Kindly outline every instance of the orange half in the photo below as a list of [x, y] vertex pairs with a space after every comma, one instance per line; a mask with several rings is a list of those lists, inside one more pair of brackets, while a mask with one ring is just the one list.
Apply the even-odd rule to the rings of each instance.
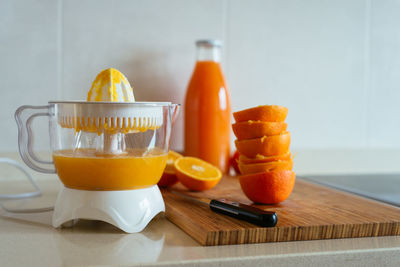
[[195, 191], [202, 191], [210, 189], [217, 185], [222, 178], [222, 174], [220, 170], [216, 167], [200, 159], [192, 157], [183, 157], [176, 160], [174, 164], [177, 174], [178, 180], [185, 186], [189, 189]]
[[288, 170], [292, 170], [293, 168], [293, 162], [294, 161], [291, 160], [287, 161], [275, 161], [263, 163], [248, 164], [244, 164], [240, 162], [239, 162], [238, 166], [241, 174], [245, 175], [246, 174], [258, 173], [265, 172], [273, 171]]
[[178, 179], [176, 175], [176, 171], [174, 165], [174, 163], [177, 159], [182, 157], [182, 155], [174, 151], [170, 150], [168, 153], [167, 160], [167, 164], [165, 168], [162, 176], [159, 182], [158, 181], [158, 186], [162, 187], [166, 187], [171, 186], [177, 183]]
[[250, 120], [248, 121], [240, 122], [232, 124], [232, 128], [234, 133], [238, 140], [250, 139], [259, 138], [265, 136], [277, 135], [287, 130], [287, 124], [284, 122], [270, 122], [254, 121]]
[[167, 164], [165, 170], [165, 172], [173, 173], [177, 173], [176, 172], [174, 165], [175, 161], [179, 158], [183, 157], [182, 155], [174, 151], [170, 150], [168, 153], [167, 160]]
[[264, 156], [271, 156], [276, 155], [285, 154], [289, 151], [290, 141], [290, 132], [285, 132], [279, 135], [269, 136], [265, 136], [260, 138], [243, 140], [235, 140], [236, 147], [240, 154], [244, 155], [251, 158], [255, 157], [258, 154]]
[[256, 121], [275, 122], [281, 122], [285, 121], [288, 112], [288, 108], [282, 106], [274, 105], [263, 105], [265, 106], [260, 106], [243, 110], [242, 111], [234, 112], [233, 115], [235, 119], [236, 122], [239, 122], [252, 120]]
[[287, 199], [291, 193], [294, 187], [295, 183], [295, 174], [293, 171], [285, 170], [279, 171], [274, 171], [259, 173], [244, 175], [239, 176], [240, 185], [243, 191], [247, 197], [251, 200], [256, 203], [271, 204], [275, 204], [283, 201]]
[[287, 161], [291, 159], [293, 159], [290, 152], [289, 151], [284, 154], [280, 155], [267, 156], [263, 156], [259, 154], [257, 154], [254, 158], [250, 158], [243, 155], [240, 155], [239, 158], [239, 162], [243, 163], [244, 164], [266, 163], [267, 162], [283, 160], [283, 161]]

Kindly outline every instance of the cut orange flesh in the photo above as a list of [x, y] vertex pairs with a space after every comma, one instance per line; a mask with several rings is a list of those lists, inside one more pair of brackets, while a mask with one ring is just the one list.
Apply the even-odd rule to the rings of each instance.
[[283, 170], [281, 171], [274, 171], [244, 175], [239, 176], [239, 181], [242, 189], [246, 196], [251, 200], [256, 203], [271, 204], [275, 204], [283, 201], [288, 198], [292, 191], [295, 183], [295, 172], [287, 170]]
[[259, 138], [265, 136], [277, 135], [285, 131], [286, 131], [287, 125], [285, 122], [271, 122], [253, 121], [249, 121], [239, 122], [232, 125], [233, 131], [238, 140], [250, 139]]
[[258, 173], [265, 172], [273, 171], [288, 170], [292, 170], [293, 168], [293, 162], [294, 161], [291, 160], [287, 161], [275, 161], [264, 163], [248, 164], [244, 164], [240, 162], [239, 162], [238, 166], [241, 174], [245, 175], [246, 174]]
[[257, 156], [257, 154], [264, 156], [272, 156], [276, 155], [285, 154], [289, 151], [290, 141], [290, 132], [285, 132], [279, 135], [269, 136], [265, 136], [261, 138], [242, 140], [241, 141], [235, 140], [235, 144], [239, 153], [248, 157], [252, 158]]
[[271, 122], [283, 122], [286, 118], [288, 111], [289, 110], [285, 107], [274, 105], [264, 105], [232, 113], [236, 122], [240, 122], [252, 120], [258, 121]]
[[174, 164], [177, 174], [178, 180], [185, 186], [189, 189], [195, 191], [202, 191], [210, 189], [217, 185], [222, 178], [222, 174], [220, 170], [216, 167], [200, 159], [192, 157], [183, 157], [176, 160]]
[[166, 187], [171, 186], [177, 183], [178, 179], [176, 175], [176, 171], [174, 165], [174, 163], [177, 159], [182, 157], [182, 155], [174, 151], [170, 150], [168, 153], [167, 160], [167, 164], [165, 168], [164, 172], [159, 182], [158, 181], [158, 186], [162, 187]]
[[176, 173], [174, 165], [174, 162], [179, 158], [183, 157], [182, 155], [174, 151], [170, 150], [168, 153], [167, 160], [167, 164], [165, 170], [165, 172], [174, 173]]
[[245, 157], [247, 156], [241, 155], [239, 157], [239, 162], [243, 163], [244, 164], [250, 164], [263, 163], [275, 161], [279, 161], [279, 160], [283, 161], [287, 161], [291, 159], [292, 159], [291, 154], [289, 151], [287, 153], [280, 155], [267, 156], [263, 156], [258, 154], [253, 158]]

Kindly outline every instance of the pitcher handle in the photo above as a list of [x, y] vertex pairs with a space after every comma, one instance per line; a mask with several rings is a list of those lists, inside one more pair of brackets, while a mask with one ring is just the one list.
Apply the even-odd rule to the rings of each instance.
[[[40, 159], [35, 153], [33, 149], [33, 132], [31, 126], [33, 121], [36, 117], [47, 116], [51, 116], [49, 111], [50, 105], [42, 106], [30, 106], [26, 105], [18, 108], [15, 113], [15, 119], [17, 123], [18, 129], [18, 146], [21, 157], [27, 166], [39, 172], [48, 173], [54, 173], [56, 172], [52, 161], [45, 161]], [[22, 113], [26, 110], [44, 110], [44, 112], [31, 111], [26, 119], [22, 119]], [[53, 165], [53, 168], [45, 168], [40, 166], [39, 164]]]
[[181, 106], [181, 104], [172, 104], [171, 106], [172, 110], [171, 123], [171, 125], [173, 125], [177, 117], [177, 116], [179, 113]]

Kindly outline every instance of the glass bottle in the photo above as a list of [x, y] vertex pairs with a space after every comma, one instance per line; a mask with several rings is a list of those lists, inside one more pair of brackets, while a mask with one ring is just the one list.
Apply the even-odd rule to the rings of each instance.
[[222, 42], [217, 40], [200, 40], [196, 42], [197, 50], [197, 60], [196, 65], [187, 89], [185, 101], [184, 112], [185, 125], [184, 129], [185, 145], [185, 155], [190, 156], [198, 157], [220, 168], [223, 173], [228, 173], [230, 152], [231, 112], [230, 96], [220, 64]]

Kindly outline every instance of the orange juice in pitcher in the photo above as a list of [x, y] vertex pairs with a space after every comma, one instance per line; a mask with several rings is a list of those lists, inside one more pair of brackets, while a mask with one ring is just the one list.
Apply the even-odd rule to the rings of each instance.
[[198, 157], [220, 168], [223, 173], [227, 173], [229, 169], [230, 146], [231, 116], [231, 111], [230, 96], [220, 64], [220, 54], [221, 42], [216, 40], [202, 40], [196, 42], [197, 48], [197, 62], [189, 84], [187, 89], [184, 109], [185, 125], [185, 155]]

